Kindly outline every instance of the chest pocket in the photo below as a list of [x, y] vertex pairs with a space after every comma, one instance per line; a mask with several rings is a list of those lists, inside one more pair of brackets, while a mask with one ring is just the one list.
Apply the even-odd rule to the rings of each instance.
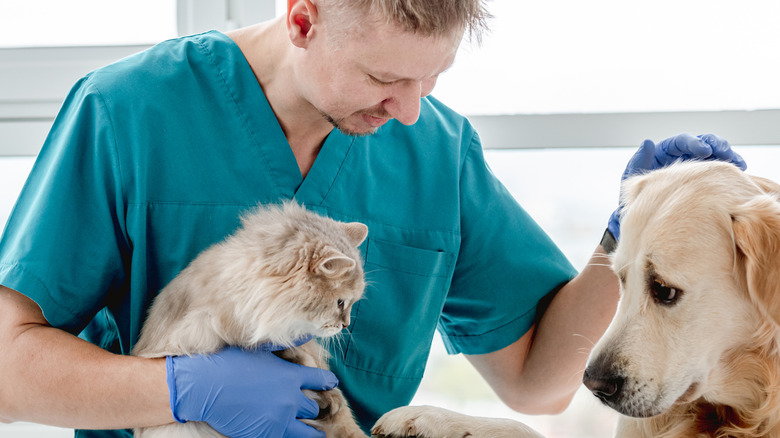
[[374, 373], [395, 377], [418, 379], [422, 377], [433, 337], [451, 278], [454, 260], [454, 256], [450, 253], [406, 246], [370, 238], [366, 245], [365, 268], [367, 285], [364, 299], [354, 305], [344, 357], [345, 365]]

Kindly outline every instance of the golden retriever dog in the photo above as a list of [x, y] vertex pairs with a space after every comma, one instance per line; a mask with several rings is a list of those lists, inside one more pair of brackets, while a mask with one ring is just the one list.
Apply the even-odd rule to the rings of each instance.
[[780, 185], [761, 178], [748, 176], [731, 164], [716, 162], [687, 162], [628, 179], [621, 188], [625, 207], [621, 222], [622, 238], [610, 261], [621, 282], [621, 298], [615, 318], [590, 355], [583, 382], [602, 402], [622, 414], [615, 434], [620, 437], [780, 437], [780, 206]]

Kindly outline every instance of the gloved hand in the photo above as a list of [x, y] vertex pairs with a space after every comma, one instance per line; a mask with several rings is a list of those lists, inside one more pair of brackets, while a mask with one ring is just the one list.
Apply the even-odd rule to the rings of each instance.
[[[631, 176], [664, 167], [674, 162], [694, 159], [703, 160], [720, 160], [732, 163], [744, 171], [747, 167], [745, 162], [740, 155], [733, 151], [726, 140], [714, 134], [704, 134], [696, 137], [690, 134], [680, 134], [656, 144], [651, 140], [645, 140], [630, 160], [622, 176], [621, 181]], [[620, 212], [623, 206], [619, 206], [610, 217], [607, 229], [617, 242], [620, 238]]]
[[237, 347], [228, 347], [211, 355], [175, 356], [166, 358], [167, 374], [171, 407], [174, 417], [178, 422], [203, 421], [222, 434], [232, 438], [251, 437], [285, 437], [324, 438], [326, 434], [297, 420], [301, 418], [315, 418], [319, 412], [318, 404], [301, 393], [301, 389], [328, 390], [339, 384], [334, 374], [322, 369], [306, 367], [283, 360], [272, 353], [270, 348], [260, 348], [256, 350], [244, 350]]
[[293, 341], [291, 345], [286, 345], [270, 343], [263, 344], [262, 348], [269, 351], [279, 351], [294, 347], [297, 347], [307, 343], [315, 337], [310, 334], [297, 339]]

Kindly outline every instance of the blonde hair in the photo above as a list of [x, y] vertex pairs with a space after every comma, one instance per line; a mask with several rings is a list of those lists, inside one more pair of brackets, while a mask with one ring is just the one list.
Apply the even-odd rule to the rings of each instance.
[[487, 23], [491, 16], [485, 7], [486, 0], [320, 0], [316, 2], [321, 11], [324, 5], [328, 14], [341, 19], [346, 23], [358, 23], [368, 17], [381, 20], [393, 25], [399, 26], [402, 30], [426, 36], [444, 36], [463, 30], [470, 40], [480, 42], [482, 35], [487, 29]]

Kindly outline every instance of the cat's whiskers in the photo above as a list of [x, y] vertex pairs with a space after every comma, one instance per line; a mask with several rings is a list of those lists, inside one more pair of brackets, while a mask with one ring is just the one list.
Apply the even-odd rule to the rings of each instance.
[[325, 338], [320, 338], [320, 343], [324, 350], [332, 351], [338, 353], [344, 353], [346, 345], [344, 338], [352, 335], [347, 331], [343, 331], [332, 336]]
[[374, 283], [370, 278], [370, 277], [373, 273], [382, 271], [384, 269], [379, 268], [377, 269], [370, 270], [364, 272], [366, 289], [369, 285], [373, 285]]

